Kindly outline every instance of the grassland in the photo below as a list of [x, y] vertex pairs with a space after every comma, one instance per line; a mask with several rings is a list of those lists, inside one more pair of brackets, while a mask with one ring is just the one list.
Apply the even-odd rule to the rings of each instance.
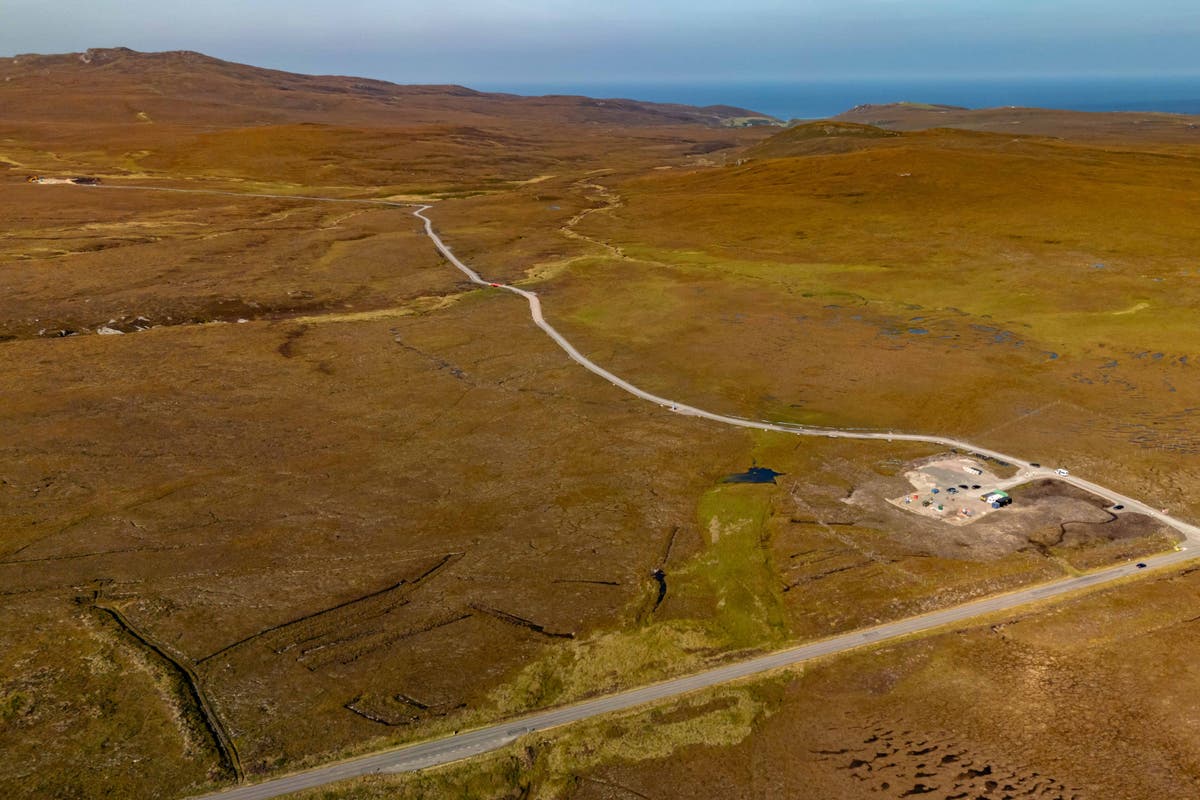
[[784, 684], [780, 678], [749, 686], [727, 687], [700, 694], [667, 708], [621, 714], [552, 733], [526, 737], [510, 748], [471, 761], [415, 775], [368, 778], [296, 795], [307, 800], [370, 800], [377, 798], [420, 800], [451, 796], [484, 800], [521, 797], [543, 799], [572, 796], [589, 782], [620, 791], [620, 787], [581, 772], [607, 763], [633, 763], [667, 757], [681, 749], [706, 744], [711, 746], [734, 745], [745, 738], [777, 705]]
[[304, 795], [315, 800], [460, 796], [492, 800], [515, 797], [615, 800], [627, 797], [911, 797], [1054, 798], [1190, 796], [1200, 779], [1200, 758], [1192, 732], [1198, 704], [1190, 689], [1196, 666], [1180, 654], [1196, 623], [1196, 572], [1187, 569], [972, 628], [947, 632], [815, 664], [803, 671], [684, 700], [679, 705], [526, 738], [504, 753], [422, 774], [353, 781]]
[[[454, 308], [478, 323], [445, 325], [420, 316], [372, 322], [180, 326], [127, 335], [9, 342], [4, 349], [29, 401], [5, 409], [5, 588], [12, 604], [56, 608], [63, 624], [45, 624], [36, 637], [41, 668], [59, 670], [70, 687], [78, 669], [53, 642], [71, 638], [79, 592], [120, 609], [139, 631], [170, 646], [195, 672], [228, 727], [249, 773], [401, 731], [481, 700], [511, 672], [556, 640], [536, 629], [582, 637], [641, 596], [670, 527], [690, 523], [693, 495], [737, 446], [737, 438], [698, 436], [694, 426], [647, 413], [577, 375], [527, 327], [514, 303], [478, 298]], [[64, 773], [64, 787], [141, 795], [148, 790], [140, 772], [96, 773], [78, 786]], [[13, 743], [12, 764], [29, 747], [65, 759], [72, 749], [45, 730]], [[32, 637], [23, 615], [11, 617], [2, 634], [9, 644]], [[675, 446], [629, 418], [677, 430]], [[35, 696], [35, 709], [59, 726], [50, 696]], [[9, 772], [3, 783], [26, 797], [24, 786]], [[675, 471], [690, 449], [701, 461]]]
[[[1090, 797], [1146, 797], [1194, 794], [1198, 775], [1193, 722], [1197, 702], [1188, 689], [1195, 668], [1179, 659], [1179, 647], [1190, 640], [1197, 609], [1192, 601], [1195, 573], [1178, 573], [992, 625], [892, 647], [814, 668], [793, 683], [779, 707], [747, 740], [734, 747], [695, 747], [669, 759], [611, 766], [589, 775], [649, 795], [686, 796], [699, 790], [736, 798], [790, 795], [900, 797], [922, 784], [940, 796], [967, 791], [969, 796]], [[575, 797], [610, 797], [585, 781], [589, 788]]]
[[102, 326], [128, 333], [142, 328], [260, 319], [286, 319], [308, 314], [400, 308], [419, 298], [452, 296], [458, 291], [456, 279], [427, 248], [415, 222], [401, 210], [360, 206], [299, 204], [295, 201], [147, 192], [81, 191], [73, 186], [7, 185], [0, 194], [8, 227], [0, 252], [14, 264], [0, 308], [0, 338], [13, 339], [53, 336], [71, 332], [92, 333]]
[[[963, 133], [816, 135], [733, 131], [629, 106], [598, 122], [593, 108], [504, 115], [483, 99], [432, 89], [406, 101], [407, 119], [334, 83], [253, 117], [254, 92], [224, 84], [237, 70], [198, 83], [239, 101], [199, 108], [200, 128], [148, 100], [135, 123], [105, 99], [89, 131], [31, 107], [1, 130], [0, 257], [8, 290], [0, 301], [0, 588], [10, 612], [0, 624], [0, 791], [11, 797], [167, 797], [413, 739], [702, 667], [766, 649], [932, 609], [1165, 547], [1172, 539], [1146, 519], [1115, 523], [1093, 503], [1054, 485], [1030, 487], [1014, 512], [955, 529], [884, 503], [906, 489], [905, 468], [936, 453], [928, 447], [751, 434], [673, 415], [623, 394], [568, 362], [508, 294], [468, 287], [438, 258], [407, 210], [289, 200], [24, 185], [26, 171], [86, 172], [119, 183], [359, 197], [436, 197], [433, 218], [454, 250], [488, 276], [535, 286], [552, 321], [600, 363], [644, 387], [714, 410], [800, 422], [936, 431], [1001, 446], [1188, 510], [1197, 484], [1192, 364], [1189, 202], [1200, 178], [1180, 144], [1129, 149]], [[681, 705], [582, 726], [470, 766], [346, 790], [365, 796], [619, 796], [623, 785], [682, 798], [697, 784], [646, 778], [713, 757], [710, 786], [768, 770], [730, 764], [774, 730], [769, 746], [859, 736], [869, 699], [944, 731], [973, 681], [1014, 682], [981, 632], [906, 645], [817, 669], [795, 682], [723, 689]], [[1135, 602], [1118, 592], [1064, 611], [1063, 642], [1089, 613]], [[1001, 760], [1016, 758], [982, 722], [955, 735]], [[808, 753], [787, 776], [854, 781]], [[754, 463], [782, 472], [775, 485], [722, 482]], [[1154, 610], [1192, 580], [1185, 575], [1146, 596]], [[1079, 681], [1112, 678], [1090, 659]]]
[[906, 131], [946, 128], [1024, 136], [1039, 136], [1122, 148], [1131, 146], [1137, 149], [1171, 149], [1179, 146], [1194, 147], [1200, 131], [1195, 116], [1152, 112], [1122, 112], [1094, 113], [1034, 108], [1011, 108], [973, 109], [912, 103], [896, 103], [883, 105], [864, 105], [834, 117], [832, 121], [883, 127], [889, 130]]
[[[71, 717], [79, 737], [105, 739], [126, 715], [177, 714], [175, 734], [114, 739], [126, 762], [84, 762], [54, 778], [63, 794], [171, 795], [221, 777], [215, 742], [195, 725], [179, 675], [190, 671], [229, 736], [243, 772], [253, 776], [696, 668], [744, 652], [924, 609], [1059, 573], [1059, 565], [1025, 546], [968, 548], [893, 513], [878, 499], [895, 492], [902, 463], [928, 451], [742, 434], [679, 418], [633, 401], [571, 366], [526, 322], [523, 309], [504, 295], [475, 291], [436, 311], [385, 318], [333, 309], [299, 319], [262, 317], [240, 324], [168, 325], [122, 336], [12, 339], [2, 349], [26, 399], [5, 409], [6, 590], [14, 606], [44, 609], [34, 638], [24, 613], [13, 617], [0, 636], [34, 645], [37, 654], [3, 686], [26, 734], [6, 747], [15, 765], [32, 756], [48, 771], [80, 750], [77, 740], [52, 734], [68, 722], [53, 697], [89, 687], [69, 646], [96, 609], [117, 609], [132, 628], [105, 633], [123, 659], [147, 658], [145, 641], [162, 643], [171, 659], [159, 659], [143, 692], [104, 698], [121, 706], [121, 716]], [[778, 485], [737, 486], [718, 482], [756, 460], [786, 473]], [[179, 765], [177, 782], [154, 788], [154, 775], [128, 767], [134, 757]], [[15, 796], [37, 796], [14, 770], [0, 777]], [[53, 688], [29, 680], [39, 668], [57, 675]], [[663, 569], [668, 592], [658, 601], [655, 569]], [[458, 289], [429, 283], [416, 293]]]
[[[576, 100], [518, 114], [474, 93], [432, 88], [389, 108], [360, 87], [298, 85], [273, 96], [256, 71], [182, 55], [127, 70], [138, 57], [118, 54], [90, 93], [80, 88], [76, 62], [4, 65], [12, 111], [0, 133], [5, 293], [0, 314], [4, 367], [1, 572], [12, 611], [0, 633], [12, 661], [1, 685], [10, 729], [0, 781], [7, 796], [176, 796], [221, 781], [417, 736], [494, 707], [493, 696], [556, 644], [573, 643], [636, 613], [670, 530], [693, 524], [695, 499], [746, 441], [654, 414], [570, 368], [509, 299], [465, 291], [406, 210], [218, 195], [95, 190], [24, 184], [29, 173], [100, 175], [108, 185], [136, 183], [190, 189], [410, 199], [553, 190], [557, 170], [574, 182], [598, 163], [641, 164], [755, 136], [634, 104], [559, 118]], [[136, 120], [122, 119], [128, 93], [177, 80], [182, 70], [198, 100], [183, 118], [148, 95]], [[130, 672], [128, 685], [90, 678], [91, 628], [101, 629], [114, 676]], [[90, 96], [87, 127], [62, 116], [79, 92]], [[49, 108], [29, 82], [53, 82], [69, 72]], [[552, 214], [563, 224], [587, 198], [562, 196]], [[681, 437], [671, 445], [656, 431], [619, 421], [628, 415]], [[101, 743], [117, 755], [89, 758]]]
[[656, 391], [727, 412], [820, 424], [952, 433], [1046, 462], [1066, 463], [1108, 482], [1130, 486], [1164, 506], [1190, 509], [1198, 476], [1185, 459], [1163, 469], [1159, 453], [1185, 458], [1199, 447], [1190, 417], [1198, 399], [1190, 371], [1200, 343], [1190, 322], [1199, 267], [1190, 256], [1197, 244], [1186, 210], [1200, 180], [1189, 152], [1167, 153], [938, 130], [896, 137], [856, 138], [854, 152], [758, 159], [741, 165], [611, 182], [621, 204], [580, 221], [578, 232], [619, 249], [620, 259], [597, 249], [549, 286], [560, 325], [606, 365]]

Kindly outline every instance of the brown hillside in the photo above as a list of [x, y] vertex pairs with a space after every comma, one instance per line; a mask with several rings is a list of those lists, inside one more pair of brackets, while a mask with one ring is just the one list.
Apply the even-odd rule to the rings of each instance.
[[117, 47], [63, 55], [19, 55], [0, 64], [0, 169], [7, 164], [12, 180], [33, 173], [97, 175], [107, 180], [120, 178], [252, 182], [258, 190], [289, 191], [289, 187], [322, 187], [333, 194], [369, 186], [373, 193], [411, 195], [489, 189], [570, 169], [642, 167], [682, 158], [699, 163], [707, 153], [755, 142], [766, 133], [738, 127], [755, 112], [729, 107], [706, 108], [565, 96], [537, 97], [482, 93], [459, 86], [406, 86], [354, 77], [300, 75], [227, 62], [192, 52], [141, 53]]
[[[961, 129], [975, 112], [947, 109], [924, 131], [835, 120], [784, 131], [737, 127], [742, 111], [564, 97], [529, 98], [262, 70], [186, 53], [103, 52], [7, 59], [0, 71], [0, 595], [0, 798], [179, 798], [499, 721], [1149, 554], [1175, 543], [1154, 521], [1050, 480], [1013, 488], [1014, 506], [968, 525], [932, 509], [914, 513], [897, 503], [925, 476], [972, 459], [917, 442], [808, 437], [752, 431], [642, 402], [575, 363], [532, 322], [526, 300], [453, 269], [407, 203], [421, 203], [448, 248], [486, 279], [536, 291], [548, 321], [592, 360], [649, 392], [741, 418], [955, 436], [1101, 482], [1184, 519], [1200, 519], [1199, 228], [1200, 150], [1182, 137], [1079, 141]], [[413, 793], [381, 776], [305, 796], [414, 798], [821, 797], [1018, 797], [1051, 797], [1197, 797], [1197, 575], [1146, 572], [1104, 594], [1027, 608], [1002, 624], [897, 642], [663, 707], [523, 737], [499, 755], [411, 775]], [[27, 174], [99, 176], [99, 186], [25, 180]], [[751, 464], [779, 480], [740, 482]], [[1086, 136], [1115, 136], [1104, 114]], [[563, 780], [537, 786], [548, 761]]]
[[1009, 107], [976, 109], [908, 103], [859, 106], [833, 118], [837, 121], [875, 126], [900, 131], [906, 131], [945, 127], [1010, 134], [1049, 136], [1092, 141], [1115, 140], [1143, 143], [1155, 142], [1189, 144], [1200, 144], [1200, 116], [1145, 112], [1115, 112], [1097, 113], [1035, 108]]
[[190, 51], [143, 53], [121, 47], [58, 55], [20, 54], [0, 64], [5, 119], [77, 122], [84, 107], [90, 122], [168, 122], [219, 125], [239, 125], [337, 121], [344, 124], [482, 123], [496, 118], [619, 125], [721, 124], [730, 118], [763, 116], [751, 111], [728, 107], [695, 108], [690, 106], [568, 96], [528, 98], [515, 95], [485, 93], [454, 85], [401, 85], [358, 77], [301, 75], [228, 62]]
[[[767, 158], [719, 170], [659, 173], [617, 185], [623, 207], [588, 220], [583, 230], [635, 260], [614, 267], [598, 268], [560, 288], [556, 308], [581, 322], [559, 325], [564, 334], [595, 352], [612, 352], [613, 372], [655, 376], [660, 394], [696, 396], [698, 406], [731, 408], [753, 419], [791, 414], [827, 425], [882, 425], [903, 430], [953, 430], [974, 442], [995, 435], [998, 420], [1023, 419], [995, 439], [1037, 454], [1055, 452], [1112, 480], [1128, 480], [1129, 465], [1153, 463], [1156, 447], [1200, 447], [1195, 431], [1178, 424], [1200, 400], [1192, 380], [1174, 376], [1164, 365], [1188, 364], [1199, 346], [1194, 323], [1197, 237], [1189, 216], [1200, 181], [1195, 148], [1111, 146], [939, 128], [866, 141], [861, 150], [819, 157]], [[662, 284], [678, 286], [673, 329], [649, 299], [663, 296]], [[1066, 418], [1025, 419], [1019, 415], [1047, 404]], [[1089, 418], [1089, 437], [1075, 436], [1071, 424]], [[1125, 422], [1142, 414], [1153, 437]]]
[[899, 138], [900, 133], [875, 126], [835, 121], [820, 121], [793, 126], [750, 148], [745, 155], [750, 158], [776, 158], [849, 152], [873, 144], [875, 140], [883, 138]]

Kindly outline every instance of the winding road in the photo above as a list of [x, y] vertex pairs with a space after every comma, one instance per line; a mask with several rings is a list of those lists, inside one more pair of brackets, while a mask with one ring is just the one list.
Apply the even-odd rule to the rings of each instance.
[[1010, 455], [952, 438], [919, 434], [835, 429], [754, 420], [711, 412], [647, 392], [598, 365], [582, 354], [560, 333], [545, 320], [537, 293], [514, 286], [487, 281], [458, 258], [434, 230], [432, 221], [423, 213], [433, 207], [425, 204], [412, 213], [424, 222], [426, 234], [445, 258], [476, 284], [508, 291], [527, 299], [533, 322], [558, 344], [572, 360], [621, 389], [639, 398], [656, 403], [674, 413], [702, 418], [728, 425], [807, 436], [868, 440], [907, 441], [934, 444], [994, 458], [1015, 465], [1027, 481], [1042, 478], [1050, 478], [1077, 486], [1116, 504], [1125, 505], [1125, 511], [1145, 514], [1181, 532], [1191, 545], [1200, 545], [1200, 528], [1175, 518], [1138, 500], [1073, 475], [1063, 476], [1048, 468], [1034, 466], [1029, 462]]
[[[624, 391], [676, 413], [740, 427], [805, 436], [928, 443], [990, 457], [1014, 464], [1025, 479], [1052, 478], [1089, 491], [1130, 512], [1142, 513], [1180, 532], [1185, 539], [1175, 550], [1143, 559], [1139, 564], [1128, 563], [1019, 590], [793, 647], [685, 676], [528, 715], [494, 725], [296, 773], [256, 784], [239, 786], [203, 796], [207, 800], [259, 800], [288, 794], [345, 779], [376, 773], [400, 773], [445, 764], [502, 747], [525, 734], [605, 714], [671, 699], [696, 691], [829, 656], [968, 621], [1129, 578], [1147, 571], [1175, 566], [1200, 557], [1200, 528], [1133, 498], [1073, 475], [1064, 476], [1013, 456], [948, 437], [892, 432], [831, 429], [764, 421], [714, 413], [647, 392], [589, 360], [545, 320], [537, 293], [515, 286], [488, 281], [460, 260], [435, 232], [425, 204], [412, 212], [424, 222], [425, 232], [442, 255], [474, 283], [519, 295], [527, 301], [533, 321], [575, 362]], [[410, 204], [388, 201], [257, 194], [249, 196], [312, 201], [349, 202], [411, 208]], [[103, 186], [110, 188], [238, 195], [230, 192], [135, 186]]]

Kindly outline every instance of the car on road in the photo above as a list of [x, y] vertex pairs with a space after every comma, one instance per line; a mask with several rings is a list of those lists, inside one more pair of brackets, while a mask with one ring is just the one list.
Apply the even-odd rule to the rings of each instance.
[[1118, 504], [1111, 506], [1112, 510], [1122, 510], [1124, 509], [1124, 505], [1122, 504]]
[[1139, 569], [1143, 569], [1147, 567], [1147, 564], [1144, 562], [1138, 562], [1135, 566]]
[[1064, 468], [1059, 468], [1055, 470], [1055, 474], [1064, 477], [1070, 474], [1068, 470]]
[[488, 286], [495, 288], [499, 288], [500, 284], [494, 282], [490, 282]]

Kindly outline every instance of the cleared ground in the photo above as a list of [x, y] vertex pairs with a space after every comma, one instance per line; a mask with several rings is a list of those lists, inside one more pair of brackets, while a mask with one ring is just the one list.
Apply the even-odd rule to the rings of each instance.
[[973, 522], [999, 508], [986, 501], [986, 497], [997, 491], [1003, 491], [1011, 485], [992, 472], [984, 460], [964, 456], [927, 461], [904, 474], [913, 489], [888, 501], [900, 508], [951, 524], [962, 525]]

